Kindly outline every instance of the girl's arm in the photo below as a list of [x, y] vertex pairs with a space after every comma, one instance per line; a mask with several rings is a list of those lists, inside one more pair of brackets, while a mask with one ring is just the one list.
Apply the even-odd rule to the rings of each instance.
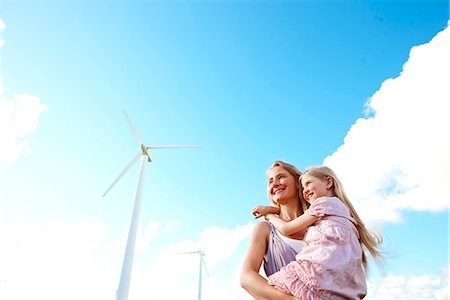
[[290, 295], [287, 295], [268, 284], [266, 279], [259, 274], [259, 270], [261, 266], [267, 248], [269, 232], [268, 226], [266, 222], [261, 222], [256, 224], [251, 237], [248, 250], [243, 262], [240, 279], [241, 286], [253, 297], [258, 300], [269, 300], [273, 299], [282, 300], [289, 300], [298, 299]]
[[253, 208], [252, 213], [256, 219], [262, 216], [264, 216], [268, 214], [277, 214], [277, 216], [280, 212], [280, 208], [277, 206], [266, 206], [260, 205], [262, 206], [255, 206], [257, 207]]
[[295, 233], [300, 232], [305, 232], [307, 228], [315, 222], [319, 218], [316, 216], [312, 216], [307, 213], [305, 213], [293, 220], [289, 221], [285, 221], [277, 216], [278, 215], [269, 214], [264, 217], [271, 222], [280, 233], [286, 236], [289, 236]]

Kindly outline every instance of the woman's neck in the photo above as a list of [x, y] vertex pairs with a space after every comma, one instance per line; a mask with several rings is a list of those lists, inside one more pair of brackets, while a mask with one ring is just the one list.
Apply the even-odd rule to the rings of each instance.
[[284, 204], [280, 205], [280, 215], [279, 215], [283, 220], [288, 221], [292, 220], [300, 216], [300, 203], [297, 199]]

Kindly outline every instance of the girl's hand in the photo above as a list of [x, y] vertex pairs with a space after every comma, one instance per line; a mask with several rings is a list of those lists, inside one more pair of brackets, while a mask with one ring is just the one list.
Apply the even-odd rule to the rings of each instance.
[[266, 215], [268, 212], [269, 214], [269, 210], [267, 206], [255, 206], [257, 207], [253, 208], [252, 213], [254, 215], [255, 219], [259, 218]]
[[253, 216], [254, 214], [255, 219], [260, 217], [265, 216], [268, 214], [279, 214], [280, 212], [280, 208], [276, 206], [257, 206], [252, 210]]

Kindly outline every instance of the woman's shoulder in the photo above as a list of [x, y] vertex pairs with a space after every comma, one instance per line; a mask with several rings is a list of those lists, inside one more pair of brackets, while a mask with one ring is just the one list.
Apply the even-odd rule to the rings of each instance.
[[255, 224], [254, 228], [253, 229], [253, 235], [266, 237], [268, 236], [270, 231], [269, 224], [267, 221], [262, 221], [260, 222]]
[[260, 222], [255, 224], [253, 231], [256, 232], [261, 232], [268, 233], [270, 228], [269, 227], [269, 223], [266, 221], [262, 221]]
[[270, 235], [269, 226], [266, 221], [261, 221], [263, 222], [256, 223], [254, 227], [253, 225], [253, 230], [251, 236], [250, 234], [250, 239], [252, 243], [257, 244], [264, 243], [268, 243]]

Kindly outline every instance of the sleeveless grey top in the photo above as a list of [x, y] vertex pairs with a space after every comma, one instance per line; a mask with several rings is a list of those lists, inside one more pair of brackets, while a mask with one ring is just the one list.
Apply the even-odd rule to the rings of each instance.
[[269, 241], [267, 250], [264, 259], [264, 269], [267, 276], [269, 276], [279, 271], [279, 270], [290, 262], [295, 260], [295, 257], [302, 247], [304, 242], [300, 240], [295, 240], [281, 235], [271, 223], [267, 222], [269, 229]]

